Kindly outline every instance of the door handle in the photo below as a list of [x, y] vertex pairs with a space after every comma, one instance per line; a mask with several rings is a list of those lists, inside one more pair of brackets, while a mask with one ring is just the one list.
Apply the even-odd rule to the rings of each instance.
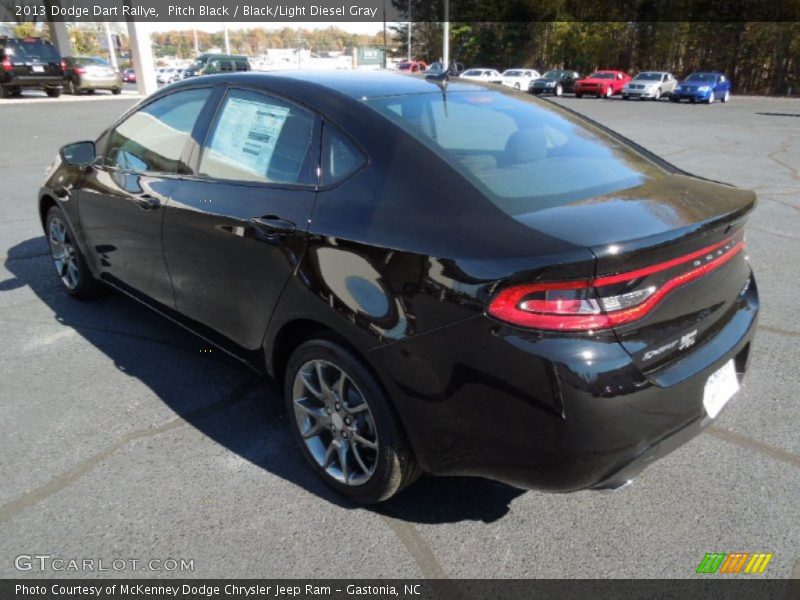
[[250, 226], [259, 232], [268, 236], [288, 235], [292, 233], [297, 229], [293, 222], [274, 216], [252, 217], [249, 221]]
[[146, 195], [134, 197], [134, 202], [143, 210], [147, 211], [159, 208], [162, 205], [159, 199], [152, 196]]

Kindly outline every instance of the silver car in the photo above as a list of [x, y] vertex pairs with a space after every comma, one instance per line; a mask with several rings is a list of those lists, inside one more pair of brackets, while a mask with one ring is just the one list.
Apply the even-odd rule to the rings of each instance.
[[639, 73], [629, 82], [624, 87], [622, 91], [622, 97], [626, 100], [633, 98], [658, 100], [663, 96], [669, 96], [674, 90], [677, 84], [677, 80], [671, 73], [659, 71], [645, 71]]

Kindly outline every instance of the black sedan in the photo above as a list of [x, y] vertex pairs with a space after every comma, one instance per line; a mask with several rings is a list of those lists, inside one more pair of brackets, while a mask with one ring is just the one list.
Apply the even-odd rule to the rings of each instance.
[[274, 378], [281, 385], [299, 445], [312, 467], [333, 487], [361, 503], [384, 501], [423, 473], [484, 476], [522, 487], [556, 491], [616, 488], [713, 421], [738, 388], [747, 365], [758, 312], [757, 290], [744, 250], [743, 227], [756, 199], [754, 193], [691, 176], [594, 123], [544, 101], [470, 83], [434, 82], [387, 73], [230, 74], [186, 80], [157, 92], [124, 115], [96, 140], [65, 146], [39, 194], [39, 209], [57, 274], [69, 294], [84, 299], [109, 286], [132, 296]]

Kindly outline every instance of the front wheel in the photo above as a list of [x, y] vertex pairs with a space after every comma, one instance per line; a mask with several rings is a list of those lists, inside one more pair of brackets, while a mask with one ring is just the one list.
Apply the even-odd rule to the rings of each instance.
[[726, 103], [729, 101], [730, 97], [730, 92], [726, 90], [721, 100], [722, 103]]
[[714, 103], [715, 99], [715, 93], [712, 91], [711, 91], [706, 102], [708, 103], [706, 104], [710, 104]]
[[555, 96], [562, 96], [563, 92], [563, 88], [560, 84], [555, 87]]
[[613, 94], [613, 89], [610, 87], [609, 87], [605, 89], [604, 94], [605, 98], [611, 98], [611, 97]]
[[653, 97], [653, 100], [656, 101], [660, 100], [662, 93], [660, 88], [656, 90]]
[[386, 500], [417, 479], [420, 472], [401, 424], [388, 397], [366, 364], [340, 344], [328, 339], [314, 339], [302, 344], [290, 358], [285, 375], [284, 390], [290, 422], [307, 460], [326, 483], [342, 494], [359, 503], [370, 504]]
[[46, 231], [50, 248], [52, 260], [57, 274], [67, 292], [72, 296], [83, 299], [94, 297], [102, 290], [101, 284], [93, 277], [79, 248], [75, 241], [74, 235], [61, 211], [53, 205], [47, 213], [46, 224]]
[[520, 83], [515, 83], [514, 86], [514, 88], [518, 91], [522, 90], [521, 89]]

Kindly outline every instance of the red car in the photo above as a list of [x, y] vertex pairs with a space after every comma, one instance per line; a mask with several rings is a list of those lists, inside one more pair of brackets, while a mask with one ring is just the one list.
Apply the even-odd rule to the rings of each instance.
[[631, 79], [629, 75], [623, 71], [609, 70], [601, 70], [594, 72], [587, 77], [576, 82], [574, 90], [576, 98], [580, 98], [585, 94], [590, 94], [599, 97], [610, 97], [616, 94], [620, 94], [623, 88]]
[[412, 73], [423, 72], [427, 70], [428, 65], [423, 61], [407, 61], [401, 62], [398, 66], [399, 70], [405, 73]]
[[122, 78], [124, 82], [131, 83], [136, 83], [136, 76], [134, 68], [127, 68], [122, 73]]

